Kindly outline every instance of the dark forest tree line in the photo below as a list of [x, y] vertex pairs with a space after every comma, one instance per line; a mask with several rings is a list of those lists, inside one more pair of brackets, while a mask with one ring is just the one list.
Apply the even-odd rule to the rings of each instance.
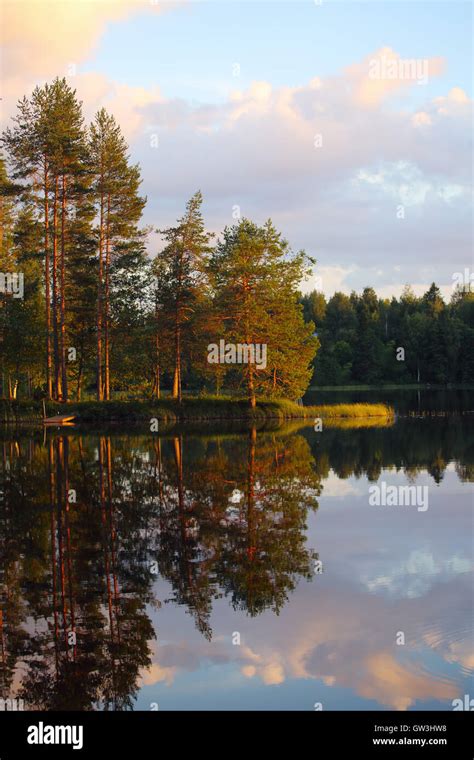
[[321, 292], [314, 291], [302, 297], [305, 318], [314, 322], [321, 346], [314, 363], [314, 382], [318, 385], [328, 385], [394, 383], [424, 383], [439, 384], [472, 382], [474, 377], [474, 294], [468, 287], [455, 289], [449, 303], [445, 303], [437, 286], [433, 283], [422, 297], [416, 297], [411, 288], [406, 286], [400, 298], [380, 299], [372, 288], [365, 288], [361, 296], [353, 292], [349, 296], [338, 291], [328, 301]]

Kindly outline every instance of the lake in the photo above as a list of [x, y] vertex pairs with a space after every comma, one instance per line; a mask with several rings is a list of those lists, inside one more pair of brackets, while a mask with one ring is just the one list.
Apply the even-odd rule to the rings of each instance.
[[[344, 710], [452, 710], [454, 700], [473, 694], [473, 520], [474, 438], [470, 396], [450, 396], [443, 416], [420, 416], [420, 411], [444, 411], [428, 397], [423, 402], [416, 396], [401, 399], [393, 425], [325, 427], [320, 431], [298, 421], [270, 431], [232, 426], [183, 427], [152, 434], [142, 429], [107, 428], [97, 432], [75, 428], [32, 432], [25, 429], [1, 432], [0, 519], [1, 585], [0, 650], [1, 698], [23, 700], [24, 709], [193, 710], [197, 709]], [[380, 504], [372, 503], [375, 488]]]

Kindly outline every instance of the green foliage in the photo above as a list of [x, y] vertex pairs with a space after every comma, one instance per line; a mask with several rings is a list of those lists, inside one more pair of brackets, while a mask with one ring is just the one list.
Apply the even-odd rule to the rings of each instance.
[[[206, 232], [202, 215], [202, 194], [198, 190], [187, 203], [184, 216], [178, 220], [176, 226], [159, 231], [165, 241], [165, 247], [158, 254], [153, 262], [152, 271], [154, 278], [154, 317], [156, 324], [156, 330], [163, 331], [173, 346], [172, 356], [173, 388], [173, 395], [180, 399], [182, 395], [182, 375], [193, 356], [193, 349], [205, 330], [206, 313], [211, 311], [207, 290], [206, 263], [211, 250], [211, 242], [212, 235]], [[198, 354], [197, 361], [203, 360]], [[162, 357], [157, 356], [157, 362]]]
[[[362, 384], [410, 383], [459, 384], [471, 382], [474, 375], [474, 293], [460, 290], [454, 292], [450, 304], [445, 304], [436, 285], [432, 284], [423, 297], [417, 298], [407, 286], [399, 299], [378, 299], [372, 288], [366, 288], [360, 296], [355, 293], [348, 296], [338, 292], [329, 299], [318, 327], [318, 337], [322, 345], [314, 363], [313, 383], [319, 386]], [[322, 304], [321, 295], [314, 292], [301, 298], [305, 313], [311, 313], [312, 303]]]
[[314, 335], [314, 323], [305, 323], [302, 308], [298, 303], [298, 287], [306, 273], [304, 251], [294, 254], [269, 219], [261, 228], [246, 218], [237, 224], [226, 228], [215, 249], [210, 268], [215, 307], [222, 322], [222, 329], [215, 337], [215, 344], [221, 338], [233, 344], [259, 344], [267, 347], [266, 367], [249, 363], [230, 368], [229, 377], [230, 381], [246, 388], [251, 402], [257, 392], [266, 395], [286, 396], [295, 399], [301, 396], [308, 386], [311, 375], [310, 365], [319, 344]]

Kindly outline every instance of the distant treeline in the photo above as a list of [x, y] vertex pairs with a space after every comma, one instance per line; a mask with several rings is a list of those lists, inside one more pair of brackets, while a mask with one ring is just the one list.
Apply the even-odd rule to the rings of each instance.
[[305, 319], [314, 321], [321, 346], [314, 361], [313, 385], [326, 385], [397, 383], [469, 383], [474, 381], [474, 294], [467, 289], [456, 288], [448, 305], [442, 298], [438, 287], [433, 283], [422, 297], [416, 297], [410, 287], [406, 286], [400, 298], [380, 299], [372, 288], [365, 288], [361, 296], [353, 292], [350, 296], [337, 292], [327, 301], [322, 293], [315, 291], [302, 297]]

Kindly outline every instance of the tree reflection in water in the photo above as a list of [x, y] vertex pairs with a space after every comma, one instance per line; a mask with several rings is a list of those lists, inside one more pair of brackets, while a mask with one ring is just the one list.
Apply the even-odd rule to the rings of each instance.
[[[311, 580], [316, 555], [306, 544], [307, 511], [316, 509], [322, 481], [332, 468], [340, 478], [364, 474], [375, 480], [385, 466], [401, 467], [410, 475], [426, 469], [438, 483], [449, 461], [455, 460], [459, 479], [472, 479], [473, 459], [464, 422], [443, 421], [423, 421], [423, 431], [413, 421], [408, 435], [403, 423], [384, 430], [327, 430], [319, 437], [309, 429], [203, 435], [175, 434], [160, 436], [56, 434], [49, 430], [46, 442], [35, 436], [4, 434], [1, 445], [0, 521], [1, 583], [0, 612], [0, 698], [23, 698], [27, 709], [65, 710], [132, 709], [141, 671], [151, 664], [151, 646], [156, 633], [150, 619], [150, 608], [165, 602], [183, 605], [204, 637], [212, 640], [211, 615], [214, 600], [225, 596], [233, 608], [253, 617], [268, 609], [278, 614], [300, 579]], [[154, 589], [159, 576], [171, 587], [171, 599], [157, 600]]]

